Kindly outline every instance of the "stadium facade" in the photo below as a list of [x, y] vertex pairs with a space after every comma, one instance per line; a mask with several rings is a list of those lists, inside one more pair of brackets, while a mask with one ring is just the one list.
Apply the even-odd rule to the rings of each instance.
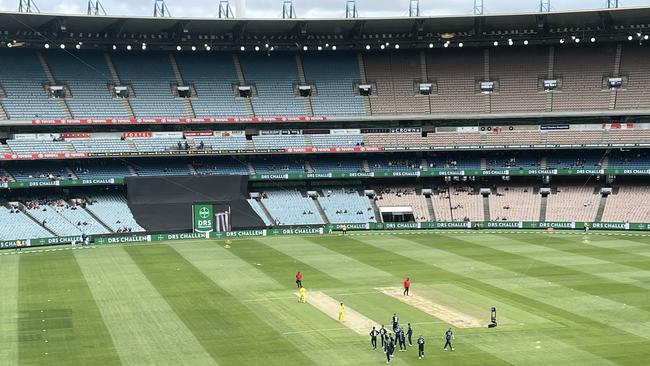
[[[228, 229], [246, 229], [245, 233], [282, 233], [286, 230], [329, 230], [348, 223], [350, 228], [532, 227], [645, 229], [650, 221], [648, 178], [650, 174], [650, 39], [650, 8], [555, 13], [436, 18], [273, 20], [153, 18], [0, 13], [0, 189], [2, 196], [1, 218], [3, 247], [19, 241], [48, 244], [70, 241], [84, 234], [105, 241], [131, 237], [151, 239], [156, 234], [185, 235], [193, 230], [192, 205], [208, 201], [232, 216], [220, 223]], [[184, 196], [160, 188], [175, 181], [182, 188], [203, 181], [183, 202], [164, 199]], [[141, 183], [140, 177], [160, 177], [147, 181], [156, 196], [143, 203], [131, 188]], [[235, 183], [206, 178], [243, 176], [229, 196], [218, 195]], [[148, 213], [181, 212], [186, 218], [153, 217]]]

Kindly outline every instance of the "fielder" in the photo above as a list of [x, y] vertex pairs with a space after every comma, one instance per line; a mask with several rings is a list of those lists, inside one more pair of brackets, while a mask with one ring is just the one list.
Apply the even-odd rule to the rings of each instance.
[[338, 320], [341, 321], [345, 321], [345, 308], [343, 303], [341, 302], [338, 308]]
[[407, 351], [406, 340], [406, 336], [403, 328], [400, 327], [400, 329], [398, 339], [399, 347], [400, 351], [406, 352]]
[[382, 325], [379, 331], [380, 336], [381, 340], [381, 347], [384, 348], [384, 353], [385, 351], [385, 347], [386, 341], [387, 331], [384, 326], [385, 325]]
[[422, 335], [417, 339], [418, 349], [419, 359], [422, 359], [424, 356], [424, 350], [425, 340], [423, 336]]
[[299, 302], [301, 303], [305, 303], [306, 301], [306, 289], [303, 287], [301, 287], [299, 291]]
[[406, 331], [406, 333], [408, 338], [409, 346], [412, 346], [412, 339], [413, 329], [410, 323], [408, 323], [407, 333]]
[[387, 362], [385, 363], [390, 363], [392, 356], [393, 358], [393, 353], [395, 349], [395, 347], [392, 337], [388, 337], [388, 338], [386, 346], [386, 350]]
[[[379, 334], [379, 333], [374, 326], [373, 327], [370, 333], [371, 341], [371, 345], [374, 351], [375, 350], [377, 349], [377, 337]], [[382, 338], [382, 342], [383, 344], [383, 340]]]
[[455, 337], [450, 327], [445, 333], [444, 338], [446, 341], [445, 345], [444, 346], [444, 351], [447, 351], [447, 347], [449, 346], [452, 352], [454, 349], [451, 342]]
[[398, 327], [399, 317], [398, 317], [395, 312], [394, 315], [392, 317], [392, 327], [394, 332], [397, 332]]

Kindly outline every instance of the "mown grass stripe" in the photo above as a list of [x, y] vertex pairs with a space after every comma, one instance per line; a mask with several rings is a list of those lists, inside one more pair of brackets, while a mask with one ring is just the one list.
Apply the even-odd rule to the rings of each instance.
[[[378, 356], [367, 352], [358, 352], [361, 339], [347, 327], [332, 319], [308, 304], [301, 304], [296, 301], [294, 284], [288, 280], [281, 284], [270, 278], [259, 269], [233, 254], [230, 250], [208, 243], [195, 243], [191, 245], [176, 245], [172, 247], [212, 281], [238, 299], [260, 318], [280, 333], [316, 365], [355, 365], [374, 362]], [[323, 335], [328, 332], [338, 340], [338, 346], [332, 347], [331, 338]], [[242, 273], [247, 273], [246, 279], [238, 279]], [[257, 297], [258, 301], [249, 301], [251, 296]], [[264, 294], [263, 288], [273, 292]], [[258, 261], [264, 261], [261, 256]], [[348, 356], [355, 353], [353, 358]], [[330, 333], [336, 331], [335, 335]]]
[[[453, 239], [462, 241], [463, 245], [452, 245], [447, 242], [443, 242], [437, 247], [467, 258], [487, 263], [497, 263], [501, 267], [510, 271], [531, 277], [558, 284], [558, 285], [594, 296], [606, 298], [623, 306], [623, 302], [619, 303], [621, 294], [646, 293], [647, 289], [632, 284], [616, 281], [602, 276], [598, 276], [566, 266], [557, 265], [548, 261], [539, 260], [532, 256], [517, 254], [509, 250], [507, 245], [503, 246], [489, 244], [489, 237], [479, 241], [475, 241], [465, 236], [460, 236]], [[626, 306], [631, 308], [627, 311], [632, 311], [636, 307], [647, 305], [647, 300], [635, 297], [628, 297]], [[536, 239], [516, 239], [506, 236], [505, 238], [522, 243], [532, 242]], [[603, 270], [608, 269], [604, 265]], [[650, 317], [649, 312], [646, 317]]]
[[66, 251], [51, 253], [20, 256], [19, 276], [20, 280], [18, 309], [19, 319], [19, 354], [20, 364], [33, 365], [103, 365], [120, 364], [120, 359], [90, 291], [72, 252]]
[[0, 364], [8, 366], [18, 365], [18, 323], [17, 319], [18, 307], [19, 285], [19, 257], [2, 257], [0, 260], [0, 278], [2, 282], [0, 286]]
[[[566, 343], [583, 350], [588, 351], [597, 359], [604, 358], [614, 362], [625, 359], [629, 353], [641, 354], [650, 356], [650, 342], [646, 339], [612, 326], [605, 324], [600, 320], [596, 320], [586, 317], [591, 314], [582, 314], [575, 312], [568, 306], [556, 304], [543, 293], [544, 287], [525, 289], [532, 281], [528, 280], [511, 284], [512, 280], [516, 280], [516, 276], [505, 277], [498, 269], [489, 272], [482, 269], [480, 263], [472, 263], [454, 255], [450, 256], [441, 256], [437, 247], [443, 240], [429, 236], [416, 236], [391, 241], [363, 240], [365, 244], [394, 253], [393, 256], [403, 256], [422, 263], [430, 267], [432, 276], [439, 277], [465, 287], [473, 291], [490, 296], [528, 311], [548, 318], [567, 327], [557, 332], [557, 337]], [[597, 340], [599, 344], [608, 342], [625, 344], [616, 350], [588, 347], [593, 340]], [[637, 348], [639, 343], [648, 345], [647, 350]], [[456, 241], [455, 246], [463, 246], [462, 242]], [[491, 279], [490, 274], [499, 276]], [[429, 247], [425, 250], [422, 246]]]
[[199, 342], [138, 268], [129, 255], [120, 246], [107, 251], [76, 252], [76, 258], [93, 295], [119, 354], [123, 365], [160, 365], [165, 364], [218, 365], [215, 361], [203, 348]]
[[254, 266], [279, 283], [288, 284], [295, 289], [295, 275], [297, 271], [301, 271], [304, 275], [303, 283], [308, 287], [317, 287], [321, 289], [325, 289], [331, 287], [346, 287], [345, 283], [314, 267], [293, 257], [275, 249], [271, 246], [267, 245], [262, 239], [254, 240], [240, 240], [234, 241], [231, 245], [230, 252]]
[[[264, 238], [263, 242], [277, 250], [324, 272], [331, 276], [347, 283], [366, 283], [369, 281], [384, 281], [392, 279], [392, 275], [384, 271], [380, 268], [367, 265], [352, 258], [338, 253], [322, 246], [317, 245], [314, 241], [322, 238], [315, 237], [309, 238], [294, 238], [289, 241], [284, 238], [274, 237]], [[323, 240], [336, 242], [337, 240], [330, 237]]]
[[126, 251], [144, 274], [208, 352], [222, 365], [276, 365], [297, 364], [306, 365], [313, 364], [279, 333], [263, 320], [259, 318], [236, 298], [213, 282], [177, 252], [167, 245], [127, 247]]
[[[401, 256], [397, 256], [390, 252], [368, 245], [362, 240], [347, 238], [336, 240], [329, 238], [312, 238], [311, 241], [328, 249], [352, 258], [367, 265], [375, 267], [392, 274], [395, 281], [392, 285], [400, 286], [402, 278], [409, 277], [423, 279], [431, 277], [431, 268], [414, 260]], [[384, 303], [391, 304], [382, 313], [388, 325], [391, 312], [401, 310], [400, 314], [403, 319], [414, 319], [414, 321], [424, 321], [428, 318], [435, 319], [419, 310], [402, 303], [386, 295], [379, 293], [370, 299], [373, 303], [380, 304]], [[509, 364], [506, 360], [490, 353], [482, 351], [470, 343], [462, 342], [464, 350], [462, 356], [457, 356], [463, 360], [462, 364], [472, 364], [474, 360], [480, 360], [482, 365], [498, 365]], [[447, 327], [444, 323], [423, 328], [430, 330], [434, 334], [442, 334]], [[360, 308], [366, 307], [370, 304], [362, 304], [361, 300], [356, 300], [355, 307]], [[428, 347], [437, 348], [436, 340], [432, 340]], [[436, 283], [445, 279], [436, 276]], [[423, 332], [419, 328], [417, 332]], [[472, 354], [471, 358], [466, 356]]]

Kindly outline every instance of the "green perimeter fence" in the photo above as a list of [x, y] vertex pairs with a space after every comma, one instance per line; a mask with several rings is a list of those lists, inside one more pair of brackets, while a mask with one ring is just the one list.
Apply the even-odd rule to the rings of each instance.
[[[582, 222], [539, 222], [517, 221], [492, 221], [470, 222], [464, 222], [380, 223], [372, 223], [328, 224], [323, 226], [309, 227], [275, 228], [259, 229], [225, 232], [156, 234], [136, 233], [92, 236], [95, 244], [110, 244], [201, 239], [218, 239], [244, 237], [254, 237], [284, 235], [323, 235], [342, 230], [343, 225], [346, 225], [348, 231], [441, 229], [551, 229], [582, 230], [587, 225], [590, 229], [599, 230], [640, 231], [650, 231], [650, 223]], [[16, 248], [19, 243], [21, 247], [31, 247], [48, 246], [81, 242], [81, 236], [59, 237], [0, 241], [0, 249]]]

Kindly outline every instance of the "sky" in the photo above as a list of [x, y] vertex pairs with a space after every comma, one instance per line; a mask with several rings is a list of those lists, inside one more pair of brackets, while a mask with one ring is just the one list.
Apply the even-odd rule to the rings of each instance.
[[[309, 18], [326, 17], [339, 18], [344, 17], [346, 0], [293, 0], [294, 7], [299, 18]], [[409, 0], [356, 0], [359, 17], [384, 17], [408, 15]], [[219, 0], [164, 0], [172, 16], [183, 17], [208, 17], [217, 15]], [[231, 7], [235, 8], [238, 3], [243, 10], [243, 18], [281, 18], [283, 0], [230, 0]], [[420, 0], [421, 14], [425, 16], [469, 14], [473, 11], [473, 0]], [[109, 15], [152, 16], [154, 0], [99, 0]], [[484, 0], [484, 9], [486, 13], [534, 12], [539, 8], [539, 0]], [[74, 14], [85, 13], [88, 0], [32, 0], [42, 12]], [[608, 0], [550, 0], [553, 11], [602, 8], [606, 6]], [[620, 7], [650, 6], [650, 0], [619, 0]], [[19, 0], [0, 0], [0, 11], [17, 11]], [[242, 9], [234, 9], [240, 18]]]

